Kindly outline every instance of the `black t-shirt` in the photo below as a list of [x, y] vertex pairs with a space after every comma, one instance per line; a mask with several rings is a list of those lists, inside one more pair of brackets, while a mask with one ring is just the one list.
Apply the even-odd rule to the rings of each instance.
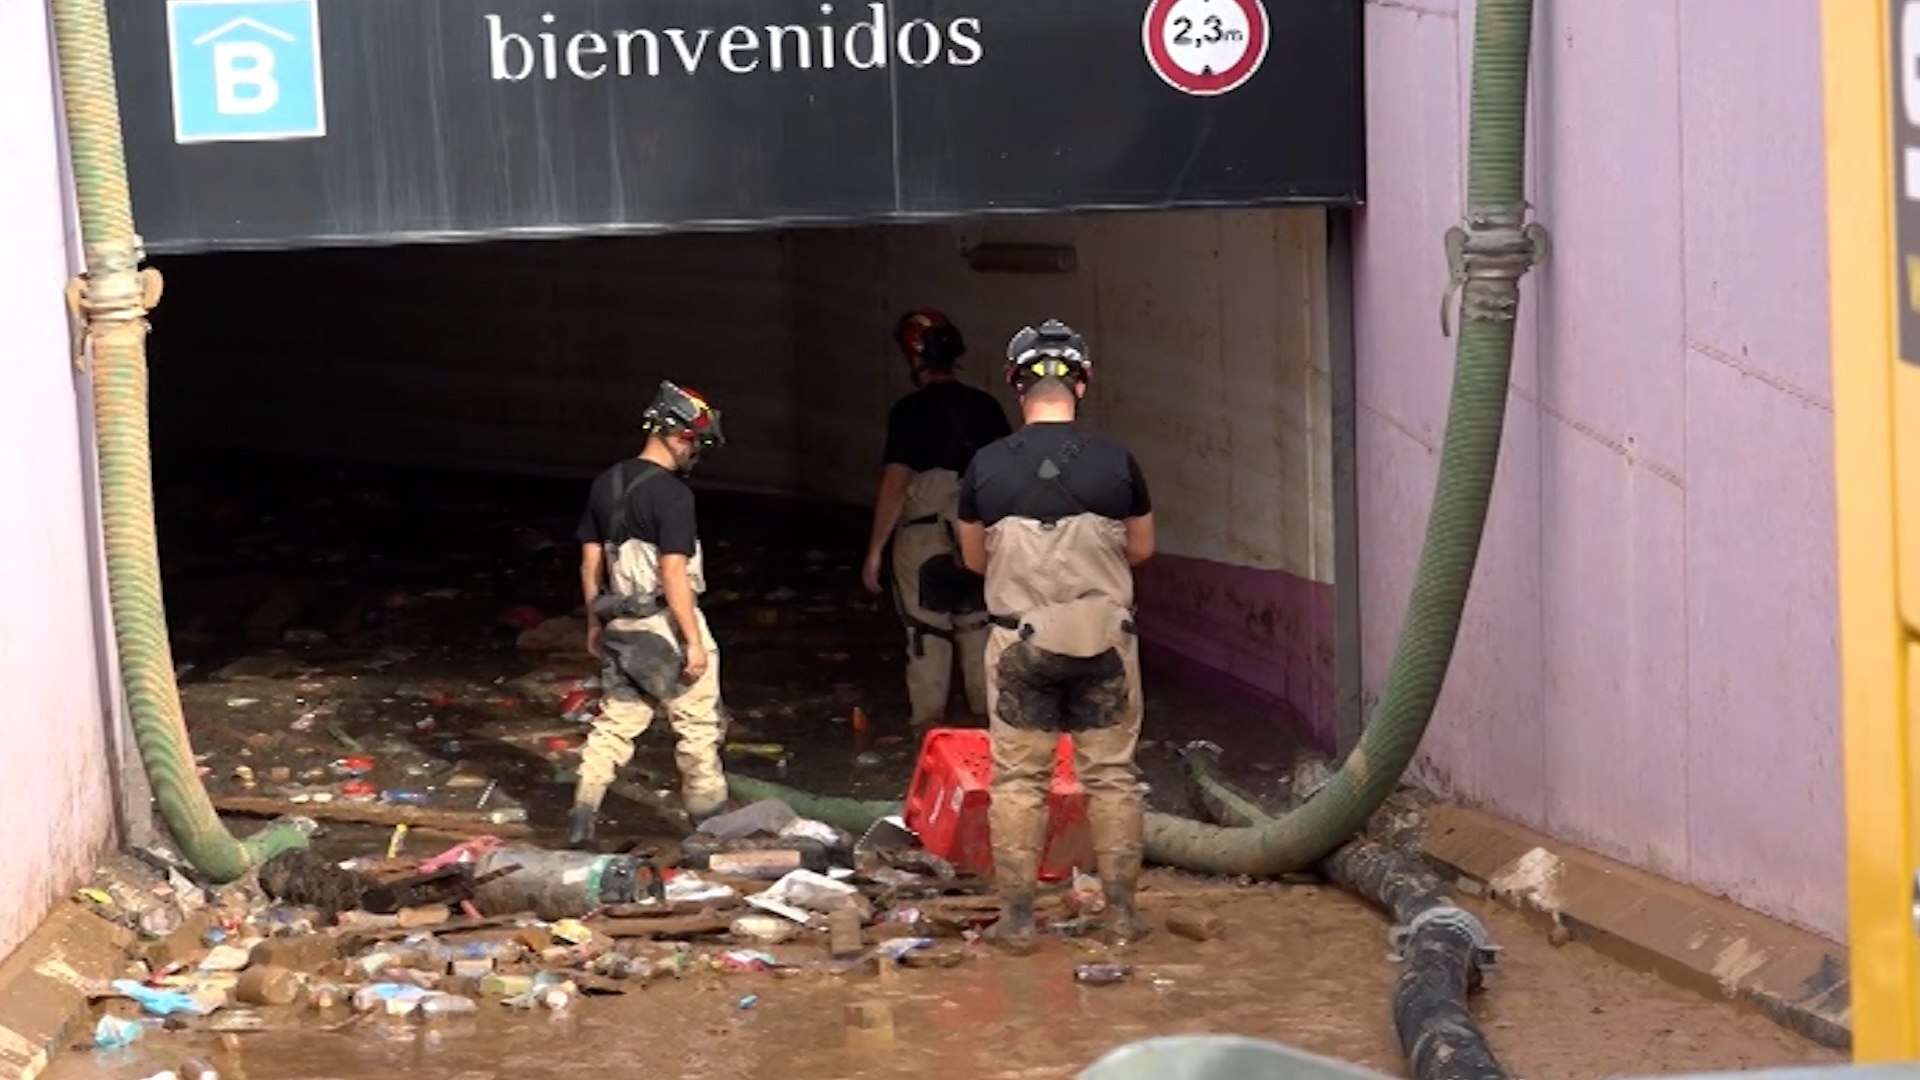
[[889, 414], [883, 465], [903, 465], [918, 473], [941, 469], [959, 473], [965, 470], [976, 451], [1010, 433], [1011, 429], [999, 402], [988, 393], [956, 381], [941, 381], [928, 384], [896, 402]]
[[613, 466], [595, 480], [575, 536], [582, 544], [601, 543], [616, 547], [632, 538], [655, 545], [659, 553], [692, 556], [696, 553], [697, 531], [694, 493], [678, 475], [645, 460], [631, 459]]
[[1019, 433], [980, 450], [962, 479], [958, 516], [963, 521], [990, 526], [1009, 516], [1050, 522], [1088, 512], [1117, 521], [1141, 517], [1151, 512], [1151, 500], [1144, 477], [1134, 457], [1118, 443], [1068, 423], [1027, 424]]

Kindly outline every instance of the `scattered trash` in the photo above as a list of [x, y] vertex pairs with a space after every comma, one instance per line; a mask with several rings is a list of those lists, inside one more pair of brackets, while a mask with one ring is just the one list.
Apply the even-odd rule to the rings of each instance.
[[214, 947], [198, 965], [199, 970], [206, 972], [228, 972], [239, 971], [249, 966], [252, 943], [244, 945], [221, 944]]
[[1167, 915], [1167, 928], [1175, 935], [1195, 941], [1207, 941], [1221, 936], [1225, 928], [1224, 921], [1215, 913], [1176, 908]]
[[234, 991], [235, 1000], [252, 1005], [288, 1005], [298, 999], [301, 989], [300, 979], [295, 973], [285, 968], [267, 965], [256, 965], [245, 971], [240, 977]]
[[867, 903], [856, 887], [807, 870], [797, 870], [788, 874], [762, 893], [747, 897], [748, 904], [805, 923], [808, 911], [826, 914], [849, 907], [863, 911]]
[[575, 945], [584, 944], [593, 940], [594, 932], [578, 919], [568, 918], [554, 923], [550, 931], [555, 938]]
[[376, 785], [369, 781], [357, 779], [347, 781], [339, 786], [338, 794], [341, 799], [352, 802], [373, 802], [378, 798], [379, 790]]
[[[485, 854], [475, 865], [475, 873], [487, 881], [474, 889], [472, 900], [484, 914], [506, 915], [530, 910], [544, 919], [580, 918], [605, 905], [631, 903], [639, 899], [643, 886], [656, 895], [660, 893], [658, 874], [631, 857], [520, 847], [503, 847]], [[518, 868], [511, 873], [500, 874], [509, 868]]]
[[[701, 824], [700, 833], [721, 840], [741, 839], [759, 835], [776, 835], [799, 818], [785, 802], [775, 799], [768, 799], [753, 803], [741, 809], [710, 818]], [[749, 744], [729, 744], [729, 750]], [[775, 751], [783, 752], [778, 746]]]
[[231, 709], [244, 709], [259, 704], [259, 699], [251, 697], [233, 697], [226, 700], [226, 706]]
[[799, 930], [791, 921], [769, 915], [747, 915], [735, 919], [730, 928], [732, 935], [763, 945], [774, 945], [790, 940]]
[[829, 951], [832, 958], [838, 960], [850, 959], [861, 954], [865, 946], [860, 915], [849, 905], [833, 911], [829, 918]]
[[668, 903], [679, 903], [694, 904], [729, 900], [739, 895], [736, 890], [724, 884], [706, 882], [694, 874], [682, 872], [675, 875], [665, 883], [663, 898]]
[[1074, 870], [1071, 887], [1065, 899], [1070, 910], [1087, 915], [1098, 915], [1106, 909], [1106, 901], [1100, 878], [1076, 870]]
[[342, 775], [355, 777], [362, 776], [374, 770], [377, 763], [373, 757], [365, 755], [354, 755], [337, 759], [333, 764], [334, 770]]
[[757, 994], [748, 994], [741, 997], [737, 1004], [738, 1009], [742, 1011], [753, 1009], [759, 1003], [759, 998]]
[[352, 1005], [356, 1012], [365, 1013], [380, 1011], [392, 1016], [402, 1016], [411, 1014], [419, 1008], [432, 992], [414, 984], [391, 982], [377, 982], [362, 986], [352, 995]]
[[728, 743], [725, 747], [726, 753], [733, 756], [748, 756], [771, 762], [780, 762], [786, 758], [786, 749], [782, 744], [762, 743]]
[[889, 939], [880, 943], [879, 949], [888, 959], [897, 962], [908, 954], [917, 950], [932, 948], [936, 943], [934, 939], [925, 937], [906, 937]]
[[209, 994], [189, 994], [178, 990], [149, 987], [130, 979], [118, 979], [109, 984], [114, 991], [137, 1002], [145, 1012], [159, 1016], [170, 1016], [178, 1014], [209, 1015], [219, 1007], [215, 999], [224, 1000], [224, 992]]
[[1075, 969], [1075, 981], [1089, 985], [1112, 985], [1125, 981], [1132, 976], [1132, 969], [1129, 965], [1110, 963], [1092, 963], [1079, 965]]
[[875, 751], [867, 751], [855, 755], [854, 764], [859, 767], [866, 768], [878, 767], [885, 764], [885, 756]]
[[124, 1048], [140, 1038], [144, 1031], [144, 1026], [135, 1021], [126, 1020], [110, 1015], [103, 1015], [95, 1026], [93, 1039], [95, 1047], [101, 1049], [117, 1049]]
[[386, 858], [391, 861], [397, 858], [403, 846], [409, 828], [404, 822], [394, 826], [386, 851]]
[[764, 972], [780, 966], [778, 960], [770, 954], [755, 950], [732, 950], [721, 955], [721, 965], [726, 970], [738, 972]]
[[430, 796], [423, 792], [393, 789], [387, 789], [380, 792], [378, 798], [383, 803], [394, 805], [425, 806], [430, 802]]

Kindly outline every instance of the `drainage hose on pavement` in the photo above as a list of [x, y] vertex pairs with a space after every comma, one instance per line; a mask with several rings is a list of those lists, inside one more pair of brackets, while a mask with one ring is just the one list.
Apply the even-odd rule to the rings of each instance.
[[190, 864], [205, 877], [221, 884], [239, 877], [252, 865], [280, 851], [305, 845], [304, 833], [289, 827], [270, 828], [244, 842], [234, 839], [216, 815], [198, 775], [178, 694], [163, 607], [153, 506], [148, 417], [147, 312], [159, 294], [158, 274], [138, 268], [142, 254], [132, 217], [104, 0], [51, 0], [75, 195], [85, 246], [87, 275], [80, 301], [90, 355], [108, 587], [119, 664], [136, 739], [158, 809]]
[[[1328, 878], [1388, 912], [1396, 923], [1392, 937], [1403, 965], [1394, 998], [1394, 1025], [1403, 1051], [1418, 1080], [1507, 1080], [1466, 1004], [1469, 993], [1479, 987], [1484, 967], [1492, 962], [1493, 951], [1487, 931], [1476, 916], [1453, 905], [1439, 878], [1418, 855], [1365, 838], [1356, 838], [1336, 849], [1319, 867]], [[1184, 756], [1196, 804], [1222, 825], [1258, 828], [1274, 819], [1252, 799], [1221, 778], [1214, 751], [1195, 747]]]

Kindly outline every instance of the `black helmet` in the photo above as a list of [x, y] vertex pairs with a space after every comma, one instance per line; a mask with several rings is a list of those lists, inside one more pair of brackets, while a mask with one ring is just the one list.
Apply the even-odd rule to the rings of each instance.
[[682, 388], [671, 382], [663, 380], [653, 400], [643, 415], [642, 430], [651, 435], [663, 435], [685, 432], [693, 434], [702, 450], [725, 445], [720, 411], [710, 405], [698, 392]]
[[1010, 385], [1022, 390], [1043, 378], [1052, 377], [1084, 383], [1091, 381], [1092, 363], [1084, 336], [1061, 321], [1049, 319], [1037, 329], [1028, 326], [1015, 335], [1008, 346], [1006, 378]]

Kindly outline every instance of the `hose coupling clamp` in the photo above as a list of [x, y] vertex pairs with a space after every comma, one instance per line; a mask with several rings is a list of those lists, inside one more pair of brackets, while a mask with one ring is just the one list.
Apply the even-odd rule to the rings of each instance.
[[1444, 903], [1421, 912], [1403, 926], [1392, 927], [1389, 932], [1389, 944], [1397, 959], [1403, 958], [1407, 944], [1418, 934], [1430, 928], [1448, 930], [1458, 933], [1470, 942], [1472, 962], [1481, 973], [1497, 965], [1500, 947], [1493, 944], [1488, 930], [1477, 916], [1450, 903]]
[[1527, 206], [1472, 207], [1461, 225], [1450, 228], [1444, 237], [1450, 278], [1441, 306], [1442, 336], [1451, 336], [1451, 318], [1456, 296], [1460, 297], [1462, 319], [1513, 322], [1518, 308], [1518, 281], [1529, 269], [1546, 261], [1550, 247], [1550, 236], [1543, 225], [1525, 220]]

